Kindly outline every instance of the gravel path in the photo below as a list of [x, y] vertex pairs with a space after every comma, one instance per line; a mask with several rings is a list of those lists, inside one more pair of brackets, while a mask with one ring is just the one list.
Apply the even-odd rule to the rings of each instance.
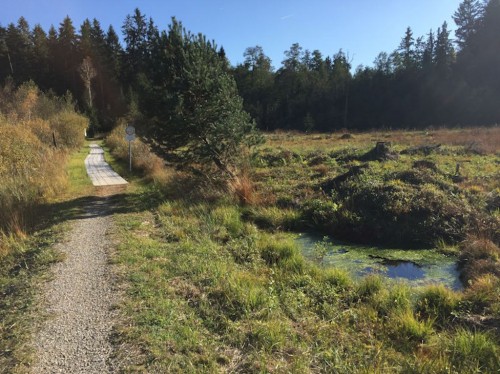
[[60, 250], [66, 255], [66, 259], [53, 267], [54, 279], [47, 284], [43, 300], [48, 318], [42, 325], [33, 342], [36, 353], [36, 357], [32, 369], [32, 373], [110, 373], [115, 371], [110, 363], [110, 357], [113, 352], [113, 348], [110, 342], [110, 336], [115, 316], [112, 308], [116, 301], [112, 286], [107, 250], [111, 243], [106, 235], [112, 224], [110, 213], [109, 199], [97, 197], [84, 206], [85, 213], [73, 222], [66, 242], [58, 244]]

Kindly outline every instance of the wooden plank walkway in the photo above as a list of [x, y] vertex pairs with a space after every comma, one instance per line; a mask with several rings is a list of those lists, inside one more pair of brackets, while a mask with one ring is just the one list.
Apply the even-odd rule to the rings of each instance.
[[105, 160], [104, 157], [104, 151], [98, 144], [90, 144], [90, 152], [85, 161], [86, 170], [94, 186], [110, 186], [125, 185], [129, 183], [115, 172]]

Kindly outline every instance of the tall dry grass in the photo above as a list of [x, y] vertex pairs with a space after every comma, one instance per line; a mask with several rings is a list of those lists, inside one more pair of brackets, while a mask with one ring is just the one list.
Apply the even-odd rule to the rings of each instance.
[[87, 118], [73, 111], [66, 101], [43, 94], [31, 81], [16, 88], [9, 84], [0, 89], [0, 170], [0, 230], [8, 235], [13, 234], [19, 235], [35, 225], [38, 220], [37, 206], [56, 196], [67, 187], [67, 176], [64, 166], [69, 152], [82, 146], [84, 141], [84, 130], [88, 124]]
[[56, 151], [45, 145], [28, 129], [22, 126], [2, 123], [0, 127], [2, 135], [0, 139], [0, 188], [0, 228], [17, 231], [33, 223], [35, 217], [30, 217], [36, 205], [55, 195], [65, 187], [66, 183], [64, 172], [61, 168], [65, 160], [65, 154]]
[[329, 150], [333, 144], [348, 147], [362, 147], [373, 146], [376, 141], [388, 141], [406, 147], [414, 147], [440, 144], [450, 146], [461, 146], [468, 150], [484, 154], [498, 154], [500, 150], [500, 125], [491, 127], [476, 127], [455, 129], [439, 128], [415, 131], [407, 130], [381, 130], [349, 134], [348, 138], [343, 131], [327, 134], [318, 134], [312, 135], [294, 132], [286, 132], [280, 131], [266, 134], [266, 147], [281, 147], [288, 150], [294, 150], [298, 149], [305, 150]]
[[[170, 173], [166, 167], [164, 161], [152, 152], [149, 146], [137, 137], [131, 144], [132, 152], [132, 165], [134, 169], [142, 171], [147, 179], [159, 183], [166, 183], [170, 178]], [[106, 144], [110, 147], [112, 155], [122, 160], [128, 160], [129, 145], [125, 138], [125, 131], [126, 125], [123, 123], [119, 123], [106, 138]]]

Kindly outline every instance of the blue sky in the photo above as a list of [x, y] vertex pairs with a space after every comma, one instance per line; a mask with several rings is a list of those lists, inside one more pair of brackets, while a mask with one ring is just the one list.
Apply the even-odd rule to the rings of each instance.
[[269, 0], [255, 0], [251, 1], [233, 0], [149, 0], [143, 1], [121, 0], [12, 0], [4, 2], [0, 16], [0, 25], [4, 26], [24, 15], [32, 27], [37, 22], [47, 31], [51, 24], [57, 27], [65, 16], [69, 15], [78, 29], [85, 18], [97, 18], [105, 31], [111, 23], [119, 34], [125, 17], [138, 7], [162, 29], [166, 29], [173, 15], [188, 29], [196, 33], [201, 32], [224, 48], [228, 57], [233, 65], [243, 61], [243, 53], [247, 47], [261, 45], [275, 67], [280, 67], [285, 51], [296, 41], [305, 49], [321, 51], [324, 56], [332, 55], [341, 49], [348, 54], [354, 67], [360, 64], [371, 66], [374, 59], [380, 51], [392, 52], [398, 45], [408, 25], [417, 37], [426, 34], [431, 29], [436, 30], [445, 20], [452, 31], [455, 26], [451, 17], [462, 0]]

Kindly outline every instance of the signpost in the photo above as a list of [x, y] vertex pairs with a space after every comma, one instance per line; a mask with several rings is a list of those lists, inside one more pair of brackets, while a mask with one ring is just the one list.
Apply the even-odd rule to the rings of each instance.
[[129, 146], [129, 170], [131, 173], [132, 167], [132, 160], [131, 143], [135, 138], [135, 129], [133, 126], [129, 125], [125, 128], [126, 135], [125, 137], [128, 142]]

